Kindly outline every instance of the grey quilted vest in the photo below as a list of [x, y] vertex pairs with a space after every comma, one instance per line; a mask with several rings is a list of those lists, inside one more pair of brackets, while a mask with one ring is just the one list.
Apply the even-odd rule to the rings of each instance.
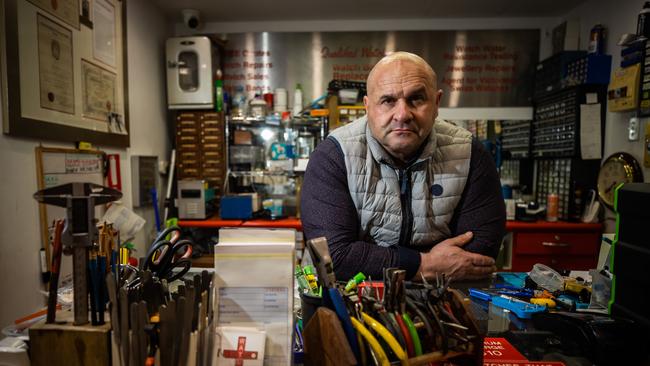
[[349, 191], [357, 211], [360, 224], [360, 239], [385, 247], [399, 245], [410, 246], [429, 245], [450, 236], [449, 224], [464, 190], [470, 167], [472, 134], [467, 131], [442, 120], [436, 120], [431, 134], [418, 159], [407, 167], [402, 169], [397, 169], [393, 159], [372, 135], [365, 116], [355, 121], [335, 130], [330, 134], [340, 146], [344, 154]]

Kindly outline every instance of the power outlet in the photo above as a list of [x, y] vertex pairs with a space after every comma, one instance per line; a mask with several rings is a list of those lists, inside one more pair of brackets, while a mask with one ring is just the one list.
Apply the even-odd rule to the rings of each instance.
[[639, 127], [640, 123], [638, 118], [637, 117], [633, 117], [629, 119], [628, 132], [628, 140], [631, 141], [638, 141], [639, 139]]

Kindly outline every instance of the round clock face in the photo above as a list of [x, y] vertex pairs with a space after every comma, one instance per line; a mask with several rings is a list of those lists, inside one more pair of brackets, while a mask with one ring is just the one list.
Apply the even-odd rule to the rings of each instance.
[[614, 204], [615, 188], [621, 183], [628, 183], [632, 181], [632, 177], [631, 176], [626, 168], [626, 162], [621, 159], [608, 159], [601, 168], [599, 173], [597, 185], [598, 185], [598, 192], [600, 197], [604, 203], [612, 208]]

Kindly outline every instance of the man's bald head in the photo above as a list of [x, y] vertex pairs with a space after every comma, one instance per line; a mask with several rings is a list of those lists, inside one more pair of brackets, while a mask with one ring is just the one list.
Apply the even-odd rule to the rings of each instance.
[[432, 130], [435, 119], [437, 117], [442, 91], [437, 89], [436, 75], [430, 66], [419, 56], [404, 52], [397, 52], [385, 57], [374, 66], [367, 79], [367, 94], [364, 98], [367, 114], [367, 122], [372, 134], [390, 155], [405, 163], [414, 157], [422, 144], [426, 142]]
[[429, 82], [432, 90], [436, 90], [437, 86], [437, 76], [435, 72], [429, 64], [424, 59], [417, 55], [412, 53], [402, 51], [398, 51], [390, 54], [382, 58], [371, 70], [367, 78], [367, 90], [369, 94], [378, 82], [377, 75], [382, 73], [380, 72], [387, 67], [393, 67], [397, 63], [410, 63], [421, 69]]

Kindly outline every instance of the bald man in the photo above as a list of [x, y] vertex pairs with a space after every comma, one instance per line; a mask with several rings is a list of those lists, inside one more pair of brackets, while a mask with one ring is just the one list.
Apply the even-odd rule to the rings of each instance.
[[332, 132], [311, 155], [302, 188], [301, 217], [306, 239], [323, 236], [327, 238], [338, 279], [345, 280], [360, 272], [378, 279], [382, 277], [382, 268], [399, 267], [407, 271], [407, 277], [412, 279], [431, 278], [444, 273], [455, 279], [475, 279], [485, 277], [495, 270], [494, 263], [505, 229], [505, 209], [495, 165], [490, 156], [468, 131], [437, 118], [442, 92], [437, 87], [437, 75], [421, 57], [410, 53], [398, 52], [385, 57], [374, 66], [367, 79], [367, 95], [364, 99], [367, 115]]

